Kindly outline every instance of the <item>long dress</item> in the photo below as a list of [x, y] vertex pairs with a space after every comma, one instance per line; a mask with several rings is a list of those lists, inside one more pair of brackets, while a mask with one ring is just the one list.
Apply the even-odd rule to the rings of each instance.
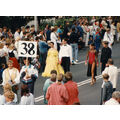
[[60, 73], [64, 74], [64, 71], [61, 65], [59, 64], [58, 59], [58, 51], [56, 49], [50, 48], [52, 49], [49, 49], [46, 61], [46, 65], [45, 70], [42, 74], [43, 77], [50, 77], [51, 76], [50, 73], [52, 70], [56, 70], [58, 75]]

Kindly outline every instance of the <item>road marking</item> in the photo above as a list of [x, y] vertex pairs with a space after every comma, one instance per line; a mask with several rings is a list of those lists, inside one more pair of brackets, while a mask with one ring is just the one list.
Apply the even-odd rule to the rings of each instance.
[[[88, 80], [85, 80], [81, 82], [77, 83], [78, 87], [82, 86], [91, 82], [91, 79], [86, 79]], [[42, 94], [42, 96], [35, 98], [35, 101], [36, 103], [41, 101], [44, 100], [44, 96]], [[102, 75], [98, 75], [97, 77], [96, 75], [96, 81], [100, 80], [102, 77]], [[120, 68], [119, 67], [118, 72], [120, 72]]]

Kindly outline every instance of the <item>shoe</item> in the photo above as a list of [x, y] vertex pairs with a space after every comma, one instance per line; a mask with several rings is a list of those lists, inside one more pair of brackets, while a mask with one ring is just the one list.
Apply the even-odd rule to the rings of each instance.
[[72, 61], [72, 65], [74, 65], [74, 61]]
[[75, 62], [74, 60], [74, 64], [77, 64], [76, 60]]
[[90, 85], [94, 85], [94, 84], [93, 80], [90, 84]]
[[75, 61], [78, 62], [78, 60]]
[[96, 78], [94, 78], [94, 83], [96, 83]]

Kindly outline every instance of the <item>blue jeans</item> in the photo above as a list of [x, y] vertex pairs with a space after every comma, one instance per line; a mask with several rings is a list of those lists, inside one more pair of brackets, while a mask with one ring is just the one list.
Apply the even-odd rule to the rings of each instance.
[[72, 48], [72, 56], [74, 61], [78, 59], [78, 44], [76, 43], [72, 43], [74, 44], [70, 44]]

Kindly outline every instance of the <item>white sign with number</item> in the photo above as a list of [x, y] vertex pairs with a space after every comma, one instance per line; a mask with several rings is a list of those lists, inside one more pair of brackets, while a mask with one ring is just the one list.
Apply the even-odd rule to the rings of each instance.
[[20, 57], [36, 57], [37, 55], [37, 42], [27, 41], [19, 41], [18, 55]]

